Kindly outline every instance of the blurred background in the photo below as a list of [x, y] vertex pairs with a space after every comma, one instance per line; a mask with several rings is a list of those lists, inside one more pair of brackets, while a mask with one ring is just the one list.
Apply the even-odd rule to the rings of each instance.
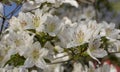
[[87, 7], [92, 6], [94, 7], [97, 13], [96, 15], [98, 16], [96, 17], [98, 21], [104, 21], [111, 22], [115, 23], [117, 28], [120, 28], [120, 19], [119, 21], [120, 17], [120, 0], [76, 0], [79, 2], [80, 6], [84, 5], [84, 8], [86, 4]]
[[[57, 9], [55, 13], [59, 15], [60, 17], [67, 16], [71, 19], [73, 20], [71, 21], [79, 21], [77, 22], [81, 21], [78, 19], [82, 19], [80, 18], [82, 17], [88, 16], [85, 18], [95, 19], [99, 22], [103, 21], [112, 22], [116, 24], [116, 28], [120, 28], [120, 19], [119, 21], [120, 17], [120, 0], [76, 0], [79, 4], [79, 8], [71, 7], [70, 5], [66, 5], [66, 7], [62, 7], [61, 5], [61, 8]], [[4, 14], [3, 14], [6, 19], [3, 26], [2, 20], [3, 21], [2, 17], [1, 19], [0, 17], [0, 30], [4, 29], [3, 30], [9, 26], [8, 20], [13, 16], [17, 16], [20, 10], [21, 10], [22, 4], [19, 3], [19, 0], [18, 1], [16, 0], [17, 1], [12, 0], [15, 2], [9, 3], [8, 1], [4, 0], [0, 0], [3, 4], [4, 2], [3, 6]], [[73, 18], [72, 16], [74, 16], [72, 15], [77, 16]], [[1, 27], [2, 27], [4, 28], [1, 29]], [[83, 15], [84, 13], [84, 16]]]

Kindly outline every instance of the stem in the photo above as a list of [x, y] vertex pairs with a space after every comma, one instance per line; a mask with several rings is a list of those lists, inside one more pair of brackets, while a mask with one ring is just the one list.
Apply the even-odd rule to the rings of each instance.
[[3, 17], [2, 25], [1, 25], [0, 36], [2, 34], [3, 26], [4, 28], [5, 18]]
[[68, 56], [69, 55], [65, 55], [60, 57], [54, 58], [54, 60], [61, 58]]
[[53, 64], [64, 63], [72, 60], [66, 60], [68, 61], [63, 61], [51, 63], [49, 63], [49, 65]]
[[96, 8], [97, 5], [97, 1], [95, 0], [95, 2], [93, 2], [93, 4], [95, 11], [95, 18], [97, 22], [99, 22], [98, 18], [97, 7]]
[[120, 52], [110, 52], [110, 54], [120, 53]]

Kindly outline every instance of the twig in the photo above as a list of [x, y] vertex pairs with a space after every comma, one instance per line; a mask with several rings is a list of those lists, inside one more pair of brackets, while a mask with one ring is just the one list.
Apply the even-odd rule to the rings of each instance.
[[72, 60], [66, 60], [68, 61], [63, 61], [51, 63], [49, 63], [49, 65], [53, 64], [64, 63]]
[[2, 31], [4, 26], [5, 20], [6, 20], [4, 16], [5, 14], [5, 6], [3, 4], [3, 11], [4, 9], [3, 13], [4, 13], [2, 18], [2, 20], [3, 18], [1, 27], [0, 32], [0, 36], [2, 33]]
[[54, 60], [61, 58], [68, 56], [69, 55], [65, 55], [60, 57], [54, 58]]
[[93, 2], [93, 4], [95, 11], [95, 18], [97, 22], [99, 22], [98, 18], [97, 7], [96, 9], [97, 3], [97, 1], [95, 0], [95, 2]]
[[2, 25], [1, 25], [0, 36], [2, 34], [3, 26], [4, 28], [5, 18], [3, 17]]
[[110, 54], [120, 53], [120, 52], [110, 52]]

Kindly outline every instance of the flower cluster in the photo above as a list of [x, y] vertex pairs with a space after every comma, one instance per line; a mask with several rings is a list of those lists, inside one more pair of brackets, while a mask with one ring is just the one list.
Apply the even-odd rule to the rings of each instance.
[[[56, 72], [65, 72], [63, 71], [72, 72], [115, 72], [116, 70], [114, 66], [118, 64], [113, 65], [109, 65], [106, 60], [113, 58], [118, 59], [120, 56], [119, 57], [120, 47], [120, 30], [115, 28], [115, 24], [111, 23], [108, 24], [108, 23], [104, 21], [99, 23], [92, 19], [94, 16], [95, 12], [94, 12], [92, 7], [90, 7], [91, 9], [90, 11], [89, 8], [85, 10], [84, 11], [83, 15], [80, 15], [83, 13], [78, 10], [82, 10], [81, 9], [76, 1], [76, 0], [29, 0], [25, 2], [24, 1], [21, 11], [18, 16], [19, 17], [12, 17], [9, 21], [10, 26], [1, 34], [0, 43], [0, 71], [3, 72]], [[68, 6], [72, 8], [71, 10], [67, 9]], [[61, 9], [66, 9], [66, 11], [65, 11]], [[90, 14], [88, 13], [91, 12]]]

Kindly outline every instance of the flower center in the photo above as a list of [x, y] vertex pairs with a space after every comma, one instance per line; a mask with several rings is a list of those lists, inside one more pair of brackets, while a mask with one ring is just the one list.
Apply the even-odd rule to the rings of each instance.
[[16, 39], [14, 42], [15, 42], [16, 46], [20, 46], [21, 44], [21, 40]]
[[37, 50], [35, 49], [32, 53], [32, 57], [35, 59], [39, 58], [39, 50]]
[[110, 34], [112, 31], [112, 29], [108, 28], [106, 30], [105, 28], [106, 34], [106, 35], [110, 35]]
[[22, 20], [24, 21], [20, 22], [22, 27], [25, 27], [27, 25], [26, 21]]
[[36, 16], [35, 16], [33, 20], [33, 23], [35, 27], [39, 27], [40, 22], [40, 18]]
[[47, 25], [49, 26], [47, 27], [50, 32], [53, 32], [55, 29], [55, 25], [56, 24], [52, 23]]
[[77, 35], [76, 38], [77, 36], [77, 40], [80, 44], [81, 43], [84, 41], [84, 34], [81, 30], [75, 35]]

